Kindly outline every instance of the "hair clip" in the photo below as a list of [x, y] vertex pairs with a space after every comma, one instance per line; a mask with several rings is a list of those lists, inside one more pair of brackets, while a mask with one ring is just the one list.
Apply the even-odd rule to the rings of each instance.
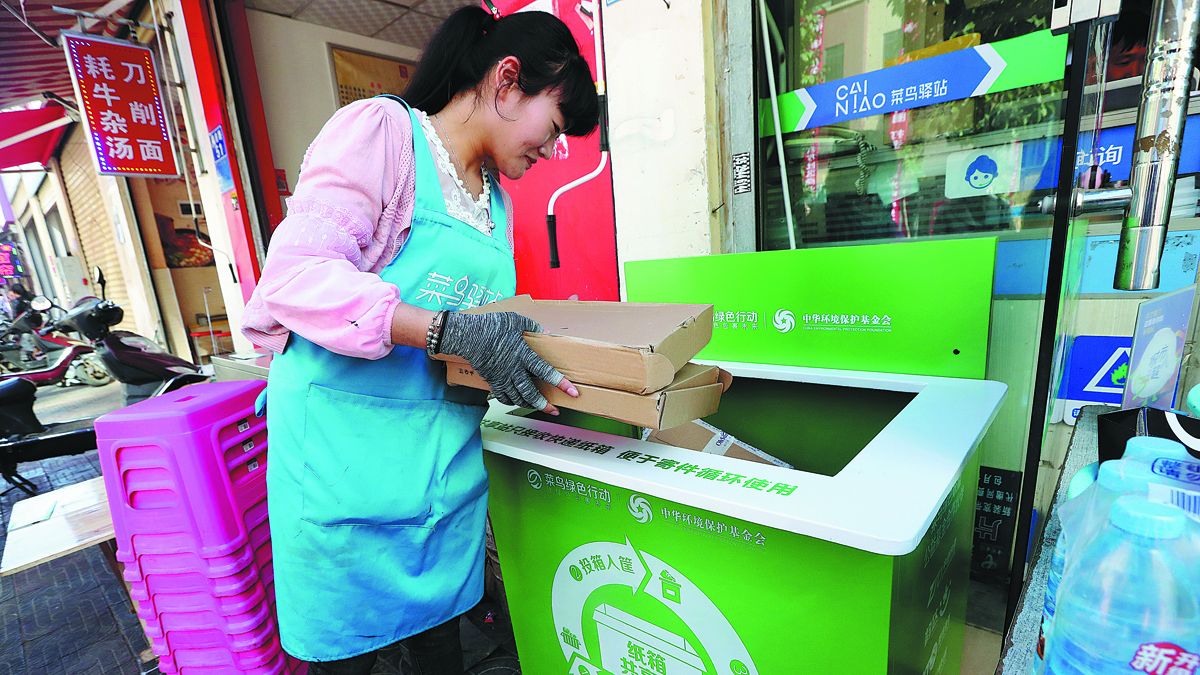
[[501, 13], [499, 9], [496, 5], [493, 0], [483, 0], [483, 2], [486, 6], [488, 11], [492, 14], [492, 16], [495, 21], [499, 21], [501, 18]]

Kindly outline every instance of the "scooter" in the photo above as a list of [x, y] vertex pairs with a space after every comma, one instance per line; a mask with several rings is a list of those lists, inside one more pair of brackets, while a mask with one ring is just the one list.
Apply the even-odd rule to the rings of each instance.
[[19, 463], [84, 453], [96, 447], [96, 439], [93, 426], [95, 418], [85, 418], [43, 425], [32, 410], [38, 387], [28, 380], [18, 377], [0, 382], [0, 441], [0, 473], [11, 486], [0, 495], [6, 495], [15, 488], [31, 496], [37, 493], [37, 486], [18, 472]]
[[[33, 409], [38, 387], [28, 380], [19, 377], [0, 382], [0, 475], [12, 486], [0, 493], [0, 498], [17, 488], [31, 497], [38, 492], [37, 485], [19, 473], [18, 467], [21, 463], [81, 454], [96, 448], [95, 417], [42, 424]], [[173, 391], [189, 384], [207, 381], [207, 376], [193, 373], [177, 375], [162, 383], [155, 395]]]
[[11, 330], [13, 321], [7, 317], [0, 315], [0, 335], [6, 336], [0, 339], [0, 372], [13, 372], [23, 370], [28, 370], [45, 367], [47, 363], [44, 348], [40, 356], [35, 357], [26, 353], [21, 343], [20, 335]]
[[[83, 343], [51, 335], [47, 329], [40, 331], [34, 326], [30, 311], [17, 316], [0, 335], [0, 343], [13, 336], [24, 334], [32, 336], [35, 346], [44, 353], [40, 366], [12, 367], [19, 364], [20, 345], [8, 342], [0, 350], [0, 381], [20, 377], [28, 380], [39, 386], [54, 384], [65, 386], [72, 384], [86, 384], [92, 386], [101, 386], [110, 382], [111, 378], [91, 346]], [[44, 298], [37, 298], [31, 303], [36, 311], [44, 311], [54, 305]]]
[[[123, 319], [123, 310], [110, 300], [93, 298], [84, 299], [43, 328], [43, 332], [58, 330], [75, 332], [88, 340], [112, 376], [123, 384], [127, 405], [149, 397], [163, 394], [190, 384], [207, 381], [211, 375], [208, 371], [164, 351], [152, 341], [131, 332], [109, 330]], [[32, 496], [37, 490], [37, 486], [19, 473], [19, 463], [84, 453], [96, 447], [93, 417], [42, 425], [33, 410], [37, 387], [28, 380], [17, 377], [0, 382], [0, 473], [12, 486], [0, 496], [16, 488]], [[104, 294], [105, 282], [102, 271], [95, 267], [94, 275]], [[46, 298], [36, 298], [33, 307], [51, 306]]]
[[[106, 282], [101, 269], [97, 266], [93, 272], [101, 291], [101, 298], [85, 298], [42, 329], [43, 334], [56, 330], [76, 333], [83, 337], [94, 350], [110, 375], [122, 384], [126, 406], [164, 392], [162, 388], [179, 375], [189, 375], [203, 380], [211, 376], [211, 371], [167, 352], [152, 340], [132, 332], [110, 330], [122, 321], [124, 314], [120, 306], [106, 298]], [[34, 299], [35, 307], [48, 305], [49, 301], [39, 297]]]

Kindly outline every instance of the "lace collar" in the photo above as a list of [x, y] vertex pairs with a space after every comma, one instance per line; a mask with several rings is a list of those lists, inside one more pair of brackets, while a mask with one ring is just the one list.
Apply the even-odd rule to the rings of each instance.
[[[430, 116], [422, 112], [419, 116], [423, 130], [433, 151], [435, 162], [440, 172], [448, 180], [450, 189], [443, 189], [448, 214], [466, 223], [483, 234], [491, 235], [494, 227], [490, 214], [491, 192], [492, 188], [491, 179], [486, 170], [481, 167], [483, 189], [478, 198], [473, 197], [465, 186], [441, 138], [433, 124]], [[447, 180], [441, 180], [443, 188], [447, 187]]]

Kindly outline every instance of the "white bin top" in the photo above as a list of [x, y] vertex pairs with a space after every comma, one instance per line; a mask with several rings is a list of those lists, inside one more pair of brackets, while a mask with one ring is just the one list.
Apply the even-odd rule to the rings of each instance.
[[[912, 401], [835, 476], [827, 476], [606, 434], [509, 414], [513, 408], [493, 402], [482, 429], [485, 450], [540, 466], [790, 532], [810, 536], [878, 554], [900, 556], [915, 550], [955, 485], [982, 436], [995, 417], [1008, 387], [1001, 382], [725, 362], [709, 362], [741, 377], [914, 393]], [[707, 480], [654, 465], [662, 458], [722, 472], [729, 480]], [[767, 481], [762, 490], [746, 488], [746, 480]], [[956, 498], [974, 500], [974, 484]], [[611, 447], [601, 455], [595, 445]], [[640, 461], [650, 455], [655, 461]]]

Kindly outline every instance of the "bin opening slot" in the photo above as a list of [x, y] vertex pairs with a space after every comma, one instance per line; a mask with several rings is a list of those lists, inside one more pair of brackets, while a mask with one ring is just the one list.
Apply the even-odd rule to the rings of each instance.
[[[719, 411], [703, 420], [738, 439], [794, 466], [796, 470], [834, 477], [851, 461], [916, 397], [916, 393], [743, 377], [738, 377], [731, 388], [723, 394]], [[641, 438], [640, 428], [629, 424], [563, 408], [559, 417], [528, 409], [516, 409], [509, 414], [630, 438]]]
[[916, 393], [742, 377], [737, 377], [733, 385], [722, 397], [719, 411], [704, 420], [742, 441], [793, 465], [796, 470], [834, 477], [851, 461], [916, 397]]

